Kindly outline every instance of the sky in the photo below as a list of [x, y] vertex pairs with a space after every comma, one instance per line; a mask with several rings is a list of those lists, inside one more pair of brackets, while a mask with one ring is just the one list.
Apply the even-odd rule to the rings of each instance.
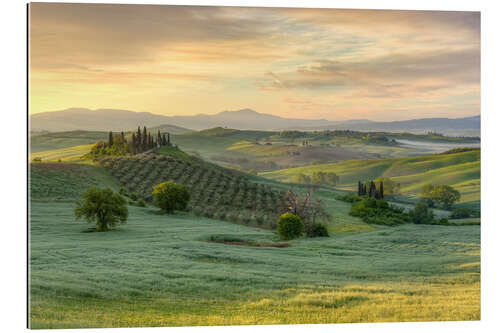
[[480, 111], [480, 12], [358, 10], [176, 6], [158, 5], [131, 5], [31, 3], [29, 32], [30, 100], [30, 114], [79, 107], [92, 109], [111, 108], [167, 115], [213, 114], [226, 110], [250, 109], [283, 117], [338, 120], [363, 119], [386, 121], [433, 117], [457, 118], [478, 115]]

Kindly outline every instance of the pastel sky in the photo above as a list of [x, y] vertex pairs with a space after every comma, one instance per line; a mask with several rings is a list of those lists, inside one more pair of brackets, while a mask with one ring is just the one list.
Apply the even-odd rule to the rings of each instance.
[[431, 117], [464, 117], [480, 114], [480, 12], [400, 11], [176, 6], [32, 3], [30, 7], [30, 113], [61, 110], [72, 107], [125, 109], [167, 115], [215, 114], [221, 111], [248, 108], [261, 112], [285, 117], [338, 120], [365, 118], [384, 121]]

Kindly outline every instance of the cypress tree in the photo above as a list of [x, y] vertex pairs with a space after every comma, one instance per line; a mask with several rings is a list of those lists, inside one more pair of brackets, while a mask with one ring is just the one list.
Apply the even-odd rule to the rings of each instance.
[[143, 128], [142, 138], [141, 143], [142, 141], [142, 147], [143, 151], [147, 150], [147, 146], [148, 142], [147, 143], [148, 138], [147, 135], [147, 130], [145, 125]]
[[380, 198], [383, 199], [384, 197], [383, 181], [381, 181], [380, 184], [380, 191], [379, 189], [380, 193]]
[[124, 133], [122, 130], [121, 134], [121, 138], [123, 142], [126, 142]]
[[135, 154], [136, 152], [136, 138], [135, 133], [132, 133], [132, 145], [131, 143], [132, 153]]
[[171, 146], [170, 145], [171, 143], [170, 140], [170, 133], [167, 133], [167, 145]]
[[358, 196], [362, 196], [362, 190], [361, 185], [362, 187], [361, 183], [362, 182], [358, 180]]
[[375, 197], [376, 193], [375, 192], [376, 190], [375, 185], [373, 181], [370, 181], [369, 196], [370, 197]]
[[109, 133], [108, 142], [108, 146], [111, 147], [113, 146], [113, 134], [111, 130]]

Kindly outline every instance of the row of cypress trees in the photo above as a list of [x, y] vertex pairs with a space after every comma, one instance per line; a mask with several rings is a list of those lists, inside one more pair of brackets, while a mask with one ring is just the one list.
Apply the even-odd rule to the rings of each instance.
[[384, 199], [384, 192], [383, 183], [381, 180], [379, 183], [378, 189], [374, 181], [371, 181], [367, 183], [363, 183], [360, 181], [358, 181], [358, 196], [365, 196], [372, 197], [376, 199]]
[[112, 148], [118, 144], [126, 146], [129, 153], [135, 154], [147, 151], [152, 149], [171, 145], [170, 137], [170, 133], [161, 133], [159, 129], [156, 135], [152, 135], [147, 130], [145, 125], [141, 131], [140, 125], [135, 133], [132, 134], [131, 143], [126, 140], [124, 132], [121, 132], [119, 135], [115, 134], [111, 131], [109, 133], [107, 145], [108, 148]]

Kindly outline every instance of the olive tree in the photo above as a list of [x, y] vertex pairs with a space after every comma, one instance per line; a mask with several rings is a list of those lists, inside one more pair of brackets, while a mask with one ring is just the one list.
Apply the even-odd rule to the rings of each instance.
[[89, 223], [95, 223], [97, 232], [101, 232], [107, 231], [115, 226], [121, 224], [125, 224], [128, 218], [128, 210], [125, 199], [117, 193], [113, 192], [110, 188], [100, 189], [93, 187], [84, 192], [80, 201], [76, 202], [76, 206], [74, 212], [76, 219], [84, 218]]
[[159, 184], [153, 187], [153, 192], [152, 192], [156, 205], [167, 213], [171, 213], [175, 210], [183, 210], [186, 208], [190, 198], [190, 194], [188, 188], [183, 185], [177, 184], [171, 181], [167, 181]]

